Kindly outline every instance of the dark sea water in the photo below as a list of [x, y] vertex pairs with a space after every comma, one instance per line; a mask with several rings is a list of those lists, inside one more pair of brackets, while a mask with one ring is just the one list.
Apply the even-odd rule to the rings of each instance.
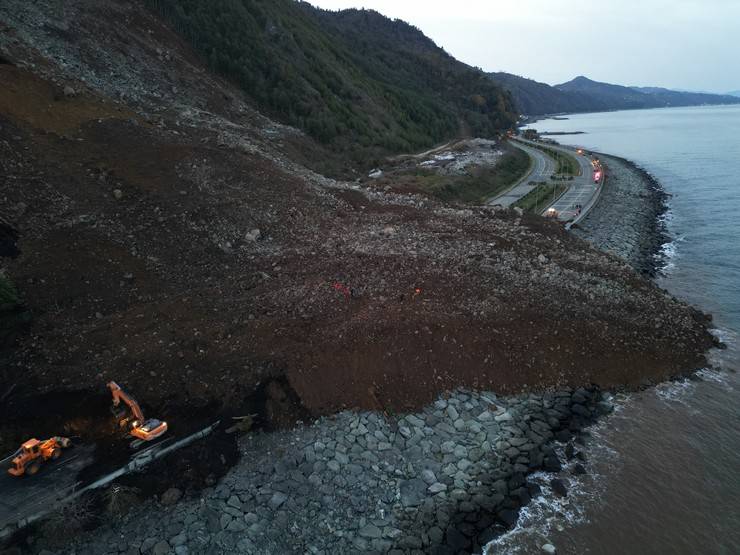
[[618, 554], [740, 554], [740, 373], [740, 295], [740, 106], [647, 110], [575, 115], [564, 121], [544, 120], [531, 126], [541, 131], [582, 131], [586, 134], [554, 137], [561, 142], [628, 158], [653, 174], [671, 196], [666, 218], [672, 241], [664, 246], [663, 271], [658, 283], [679, 297], [714, 315], [715, 330], [729, 348], [711, 353], [710, 367], [700, 371], [701, 380], [661, 384], [656, 388], [618, 398], [617, 412], [594, 428], [587, 449], [590, 459], [588, 477], [569, 479], [572, 490], [567, 499], [556, 500], [547, 492], [525, 510], [517, 528], [490, 546], [490, 553], [540, 553], [542, 544], [551, 543], [561, 553]]

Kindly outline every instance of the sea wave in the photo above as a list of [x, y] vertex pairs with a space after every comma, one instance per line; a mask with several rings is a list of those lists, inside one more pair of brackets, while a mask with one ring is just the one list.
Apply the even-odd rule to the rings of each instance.
[[667, 402], [677, 402], [685, 405], [689, 407], [688, 401], [691, 395], [695, 391], [696, 387], [695, 383], [687, 379], [661, 383], [654, 388], [655, 395], [661, 400]]
[[679, 245], [686, 239], [685, 236], [680, 236], [672, 240], [661, 245], [659, 252], [655, 255], [656, 263], [659, 272], [664, 275], [668, 275], [676, 268], [677, 260], [680, 256]]
[[606, 486], [605, 474], [612, 474], [619, 463], [619, 453], [611, 447], [603, 436], [609, 421], [618, 417], [630, 397], [626, 395], [619, 395], [614, 398], [614, 413], [588, 429], [587, 445], [577, 447], [586, 455], [587, 474], [577, 475], [573, 472], [575, 465], [581, 463], [579, 459], [566, 460], [564, 443], [558, 443], [554, 445], [559, 457], [563, 463], [563, 471], [556, 476], [563, 481], [568, 491], [567, 497], [561, 497], [554, 493], [550, 484], [555, 475], [544, 472], [536, 472], [528, 477], [528, 481], [539, 486], [542, 492], [520, 511], [519, 517], [514, 528], [490, 542], [482, 552], [487, 555], [513, 555], [540, 552], [542, 546], [550, 542], [550, 537], [553, 532], [561, 532], [567, 528], [588, 522], [588, 514], [602, 497]]
[[724, 348], [717, 348], [711, 350], [708, 357], [713, 370], [722, 370], [726, 382], [728, 377], [726, 372], [735, 373], [740, 369], [736, 367], [740, 357], [740, 337], [736, 331], [725, 328], [716, 328], [708, 330], [723, 344]]
[[674, 219], [674, 214], [670, 206], [670, 204], [666, 203], [666, 208], [665, 212], [658, 217], [658, 223], [664, 226], [668, 226]]
[[[555, 447], [563, 464], [563, 470], [557, 477], [563, 480], [568, 490], [568, 496], [564, 498], [555, 494], [549, 484], [555, 475], [541, 472], [531, 475], [527, 480], [540, 486], [542, 492], [522, 509], [514, 528], [490, 542], [482, 552], [486, 555], [517, 555], [542, 552], [542, 546], [549, 543], [558, 548], [557, 541], [560, 532], [580, 525], [587, 524], [604, 497], [612, 477], [618, 475], [624, 463], [623, 456], [613, 443], [614, 430], [627, 429], [639, 424], [644, 417], [645, 396], [655, 396], [661, 404], [694, 414], [699, 414], [693, 397], [703, 382], [719, 385], [724, 389], [731, 386], [728, 379], [732, 374], [714, 367], [707, 367], [696, 372], [700, 380], [684, 379], [662, 383], [649, 390], [637, 393], [615, 393], [610, 399], [614, 409], [611, 415], [601, 419], [587, 430], [585, 445], [576, 445], [585, 454], [587, 475], [575, 475], [573, 471], [578, 459], [567, 461], [564, 452], [565, 444], [556, 443]], [[711, 330], [720, 340], [730, 345], [737, 346], [738, 335], [729, 329]]]
[[594, 497], [595, 493], [593, 489], [574, 476], [561, 477], [568, 490], [568, 497], [560, 497], [555, 494], [550, 486], [551, 474], [540, 472], [530, 476], [528, 481], [540, 486], [541, 494], [531, 500], [529, 504], [521, 509], [517, 522], [514, 528], [488, 544], [483, 552], [487, 555], [512, 554], [522, 554], [540, 550], [542, 545], [549, 543], [549, 535], [554, 530], [561, 531], [568, 527], [586, 522], [585, 500], [589, 497]]
[[726, 328], [713, 328], [708, 330], [719, 340], [726, 345], [735, 347], [736, 349], [738, 346], [738, 333], [733, 330]]
[[[586, 445], [576, 447], [586, 455], [587, 475], [577, 475], [573, 472], [577, 459], [567, 461], [564, 452], [565, 444], [554, 444], [563, 463], [563, 471], [558, 475], [564, 482], [568, 490], [568, 496], [564, 498], [557, 496], [552, 490], [550, 483], [554, 475], [542, 472], [535, 473], [528, 478], [541, 487], [541, 493], [522, 509], [514, 528], [490, 542], [482, 552], [486, 555], [515, 555], [541, 552], [542, 546], [549, 543], [558, 547], [555, 542], [559, 532], [588, 523], [590, 517], [602, 501], [612, 476], [618, 475], [623, 464], [622, 455], [612, 444], [610, 439], [615, 429], [632, 427], [644, 417], [641, 407], [645, 404], [641, 400], [646, 395], [653, 395], [668, 406], [679, 406], [693, 414], [698, 410], [692, 399], [701, 381], [718, 384], [727, 388], [727, 372], [709, 367], [696, 372], [702, 381], [685, 379], [662, 383], [647, 391], [639, 393], [618, 393], [610, 397], [614, 410], [610, 416], [601, 419], [586, 432]], [[717, 336], [723, 340], [732, 341], [738, 336], [728, 330], [717, 330]]]
[[728, 374], [720, 369], [710, 368], [703, 368], [697, 372], [697, 376], [708, 382], [712, 382], [729, 387], [733, 386], [728, 378]]

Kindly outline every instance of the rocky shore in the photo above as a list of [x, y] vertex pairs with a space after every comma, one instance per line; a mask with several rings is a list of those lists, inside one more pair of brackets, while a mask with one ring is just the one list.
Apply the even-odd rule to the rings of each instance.
[[252, 554], [287, 553], [479, 553], [489, 540], [515, 523], [518, 510], [540, 492], [527, 482], [527, 474], [542, 470], [553, 473], [552, 490], [566, 496], [568, 479], [554, 445], [563, 443], [568, 457], [582, 460], [573, 466], [573, 473], [587, 472], [585, 458], [578, 450], [578, 433], [598, 416], [612, 411], [608, 394], [581, 389], [503, 398], [491, 393], [457, 391], [438, 400], [420, 412], [399, 417], [375, 413], [341, 413], [289, 431], [245, 436], [241, 443], [242, 461], [218, 484], [180, 500], [182, 493], [174, 488], [136, 508], [119, 521], [104, 525], [61, 549], [48, 534], [32, 544], [33, 550], [85, 554], [247, 553]]
[[[241, 459], [218, 484], [196, 492], [171, 488], [158, 497], [146, 499], [118, 519], [104, 518], [101, 527], [78, 537], [73, 545], [56, 543], [54, 534], [31, 535], [27, 545], [33, 553], [112, 554], [271, 553], [420, 553], [482, 553], [487, 543], [515, 525], [519, 510], [542, 492], [526, 478], [534, 472], [549, 472], [552, 495], [567, 496], [570, 476], [589, 472], [585, 455], [581, 450], [583, 429], [611, 410], [610, 395], [595, 389], [560, 389], [543, 394], [508, 396], [460, 390], [442, 396], [421, 411], [403, 416], [380, 412], [344, 412], [316, 420], [313, 424], [279, 432], [247, 434], [240, 440]], [[651, 176], [627, 160], [601, 154], [611, 176], [599, 202], [575, 234], [623, 258], [642, 273], [652, 274], [658, 249], [667, 239], [658, 219], [665, 209], [665, 195]], [[543, 542], [543, 552], [554, 552], [555, 547]], [[573, 461], [567, 468], [560, 452]]]
[[660, 252], [662, 247], [669, 239], [660, 220], [667, 210], [666, 203], [668, 196], [652, 175], [633, 163], [622, 158], [599, 153], [599, 157], [606, 167], [607, 180], [598, 203], [580, 223], [572, 228], [574, 234], [588, 241], [598, 248], [617, 255], [628, 261], [631, 266], [644, 275], [654, 276], [658, 262], [656, 258]]

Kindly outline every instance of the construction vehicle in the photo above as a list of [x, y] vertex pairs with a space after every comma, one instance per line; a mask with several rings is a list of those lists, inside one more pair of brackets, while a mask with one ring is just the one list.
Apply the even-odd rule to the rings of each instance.
[[20, 448], [13, 456], [10, 468], [8, 469], [8, 473], [14, 476], [33, 475], [39, 471], [43, 463], [49, 460], [56, 460], [62, 455], [62, 449], [69, 447], [72, 441], [69, 438], [56, 436], [43, 441], [36, 439], [31, 439], [23, 443]]
[[111, 410], [115, 417], [120, 428], [125, 430], [128, 434], [136, 439], [131, 443], [131, 447], [135, 449], [144, 443], [151, 441], [161, 436], [167, 431], [168, 427], [166, 422], [155, 419], [146, 419], [137, 401], [127, 393], [115, 382], [111, 381], [107, 385], [111, 392], [113, 399], [113, 403]]

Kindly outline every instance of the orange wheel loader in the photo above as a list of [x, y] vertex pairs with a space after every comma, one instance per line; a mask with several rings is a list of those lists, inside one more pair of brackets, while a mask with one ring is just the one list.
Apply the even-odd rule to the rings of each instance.
[[53, 437], [44, 441], [33, 439], [26, 441], [14, 455], [8, 473], [14, 476], [31, 475], [36, 474], [40, 469], [43, 463], [49, 460], [56, 460], [62, 455], [62, 449], [69, 447], [71, 443], [70, 439], [63, 437]]

